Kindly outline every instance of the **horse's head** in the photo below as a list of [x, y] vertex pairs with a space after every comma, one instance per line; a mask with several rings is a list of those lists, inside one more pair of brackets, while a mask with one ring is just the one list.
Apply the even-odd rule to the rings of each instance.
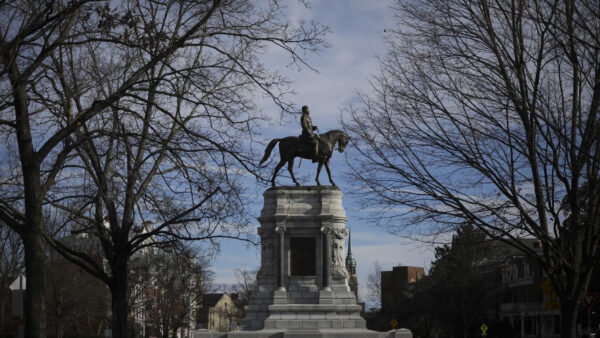
[[350, 139], [350, 137], [346, 134], [343, 132], [342, 131], [338, 140], [338, 150], [341, 154], [345, 149], [345, 148], [348, 143]]

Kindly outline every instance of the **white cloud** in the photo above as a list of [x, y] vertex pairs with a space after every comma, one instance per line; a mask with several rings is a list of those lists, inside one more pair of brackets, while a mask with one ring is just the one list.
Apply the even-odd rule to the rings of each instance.
[[[274, 48], [267, 49], [261, 60], [267, 65], [279, 71], [294, 82], [292, 86], [297, 93], [292, 99], [296, 102], [298, 107], [306, 104], [312, 108], [313, 122], [320, 127], [322, 131], [339, 127], [338, 121], [340, 110], [354, 95], [355, 90], [367, 89], [369, 78], [377, 68], [376, 54], [381, 53], [384, 45], [382, 35], [385, 28], [393, 20], [388, 8], [392, 1], [366, 2], [362, 0], [353, 1], [315, 1], [311, 3], [311, 8], [307, 9], [297, 1], [290, 1], [287, 12], [291, 22], [314, 20], [331, 28], [331, 33], [325, 37], [331, 46], [318, 55], [307, 55], [306, 60], [311, 66], [317, 69], [318, 73], [305, 68], [299, 71], [297, 67], [286, 68], [291, 59], [284, 53]], [[275, 107], [266, 100], [261, 100], [260, 104], [267, 116], [276, 112]], [[288, 127], [298, 122], [288, 119]], [[272, 115], [276, 120], [279, 116]]]
[[[330, 27], [333, 32], [326, 37], [332, 46], [318, 55], [309, 55], [306, 60], [318, 73], [305, 68], [300, 73], [296, 67], [286, 67], [291, 60], [288, 56], [274, 49], [267, 50], [260, 59], [267, 67], [279, 71], [293, 81], [292, 87], [297, 93], [292, 99], [298, 107], [305, 105], [310, 106], [313, 123], [318, 126], [321, 132], [339, 128], [340, 109], [353, 97], [356, 90], [367, 90], [370, 75], [376, 72], [378, 63], [374, 55], [384, 53], [383, 30], [394, 22], [393, 14], [389, 9], [392, 1], [375, 1], [353, 0], [341, 1], [317, 0], [310, 2], [312, 8], [306, 9], [300, 2], [292, 1], [286, 3], [290, 22], [315, 20]], [[428, 267], [433, 258], [433, 245], [404, 239], [387, 234], [383, 229], [366, 226], [359, 218], [367, 216], [365, 211], [355, 207], [357, 197], [345, 193], [344, 204], [352, 225], [352, 245], [353, 255], [357, 261], [360, 295], [364, 300], [367, 275], [373, 270], [373, 264], [377, 259], [387, 271], [399, 263], [410, 265]], [[234, 269], [242, 266], [257, 267], [259, 263], [259, 250], [246, 248], [235, 242], [222, 244], [222, 254], [214, 263], [217, 283], [235, 283]], [[263, 140], [301, 134], [298, 116], [280, 122], [277, 108], [268, 99], [259, 97], [257, 103], [264, 114], [271, 119], [263, 129]], [[356, 189], [351, 182], [344, 182], [341, 174], [346, 166], [338, 152], [332, 159], [332, 176], [344, 192]], [[301, 168], [293, 167], [296, 177], [303, 177], [302, 184], [313, 184], [317, 166], [304, 160]], [[291, 179], [287, 178], [283, 169], [282, 177], [277, 180], [281, 184], [291, 184]], [[321, 174], [321, 184], [329, 184], [327, 176], [324, 169]], [[257, 196], [259, 204], [256, 211], [257, 216], [262, 206], [262, 196]]]

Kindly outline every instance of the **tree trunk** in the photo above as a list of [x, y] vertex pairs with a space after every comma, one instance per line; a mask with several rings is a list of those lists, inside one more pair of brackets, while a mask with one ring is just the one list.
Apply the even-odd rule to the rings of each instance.
[[43, 237], [42, 206], [40, 164], [38, 157], [34, 149], [29, 118], [26, 82], [22, 81], [16, 61], [8, 73], [13, 89], [12, 93], [15, 104], [15, 112], [16, 132], [23, 179], [25, 212], [25, 223], [19, 234], [23, 241], [25, 252], [26, 283], [25, 318], [25, 337], [45, 338], [46, 332], [45, 277], [44, 273], [45, 255], [45, 245]]
[[112, 282], [110, 287], [112, 303], [112, 338], [124, 338], [128, 337], [128, 325], [127, 321], [128, 317], [128, 290], [127, 259], [115, 258], [116, 262], [111, 267], [113, 275]]
[[576, 299], [574, 300], [570, 299], [566, 301], [561, 300], [561, 323], [560, 321], [561, 329], [561, 338], [577, 338], [576, 326], [578, 314], [578, 309], [577, 307], [578, 303]]
[[[5, 310], [4, 312], [6, 302], [8, 297], [9, 293], [0, 293], [0, 325], [4, 325], [5, 317]], [[4, 283], [0, 284], [2, 285], [6, 284]]]
[[46, 324], [45, 279], [44, 275], [45, 265], [45, 247], [43, 238], [40, 231], [37, 227], [29, 227], [29, 231], [23, 238], [25, 250], [26, 282], [25, 311], [25, 337], [40, 338], [46, 337]]

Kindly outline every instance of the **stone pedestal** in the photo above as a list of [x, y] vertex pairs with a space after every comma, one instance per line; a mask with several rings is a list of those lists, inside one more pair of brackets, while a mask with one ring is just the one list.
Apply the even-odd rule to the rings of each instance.
[[258, 289], [247, 310], [247, 316], [241, 324], [245, 330], [276, 329], [320, 329], [365, 328], [365, 321], [360, 315], [361, 306], [357, 305], [355, 296], [349, 289], [347, 281], [349, 276], [344, 263], [344, 248], [345, 238], [348, 232], [346, 226], [347, 219], [342, 204], [342, 192], [336, 187], [278, 187], [267, 190], [264, 194], [265, 203], [259, 218], [262, 249], [261, 256], [261, 267], [257, 277]]
[[[222, 337], [371, 337], [375, 338], [392, 337], [412, 338], [410, 331], [402, 330], [383, 332], [367, 331], [365, 321], [360, 315], [361, 308], [348, 285], [349, 274], [346, 270], [344, 259], [345, 238], [348, 233], [346, 216], [342, 203], [342, 193], [336, 186], [278, 187], [268, 189], [264, 194], [264, 206], [258, 219], [261, 225], [258, 230], [261, 240], [261, 267], [257, 276], [257, 288], [246, 310], [246, 317], [242, 322], [242, 331], [223, 333]], [[195, 338], [204, 337], [197, 331]], [[219, 337], [213, 332], [211, 337]]]

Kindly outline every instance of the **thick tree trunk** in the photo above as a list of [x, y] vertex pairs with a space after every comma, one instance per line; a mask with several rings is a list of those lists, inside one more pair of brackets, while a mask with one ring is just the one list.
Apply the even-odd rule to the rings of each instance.
[[[6, 304], [9, 294], [10, 293], [0, 293], [0, 310], [1, 308], [0, 313], [0, 325], [3, 325], [5, 322], [5, 312], [3, 309], [5, 309]], [[7, 283], [1, 282], [0, 283], [3, 283], [0, 285], [4, 285]]]
[[561, 338], [577, 338], [576, 325], [578, 316], [577, 299], [574, 300], [569, 300], [565, 301], [561, 300], [561, 323], [560, 321], [561, 329]]
[[112, 302], [112, 338], [126, 338], [128, 335], [128, 325], [127, 321], [128, 317], [128, 289], [127, 260], [117, 258], [116, 263], [111, 267], [113, 274], [112, 282], [110, 287]]
[[29, 118], [27, 91], [26, 84], [21, 78], [16, 61], [10, 68], [8, 73], [13, 89], [12, 93], [15, 104], [15, 112], [16, 132], [23, 179], [25, 212], [25, 222], [23, 228], [19, 233], [23, 241], [25, 250], [26, 284], [25, 317], [25, 337], [45, 338], [46, 334], [45, 277], [44, 273], [45, 255], [45, 248], [43, 236], [42, 207], [40, 164], [38, 157], [34, 149]]
[[41, 233], [37, 227], [29, 227], [30, 231], [24, 237], [26, 276], [25, 316], [25, 337], [38, 338], [42, 338], [46, 337], [46, 314], [45, 291], [45, 279], [44, 275], [45, 267], [45, 245]]

